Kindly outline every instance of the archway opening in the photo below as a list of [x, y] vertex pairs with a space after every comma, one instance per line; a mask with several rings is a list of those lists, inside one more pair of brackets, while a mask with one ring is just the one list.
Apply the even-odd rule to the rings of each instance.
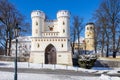
[[46, 47], [45, 52], [45, 64], [56, 64], [56, 48], [51, 44], [50, 44]]

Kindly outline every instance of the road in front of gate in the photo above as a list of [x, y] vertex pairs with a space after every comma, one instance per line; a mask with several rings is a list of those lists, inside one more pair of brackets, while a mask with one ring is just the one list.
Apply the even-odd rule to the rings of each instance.
[[[28, 73], [41, 74], [51, 74], [62, 75], [66, 75], [79, 76], [100, 76], [100, 74], [93, 74], [85, 72], [78, 71], [66, 70], [58, 70], [44, 69], [33, 69], [23, 68], [19, 68], [18, 71], [18, 73]], [[0, 68], [0, 71], [10, 72], [14, 72], [14, 68]]]

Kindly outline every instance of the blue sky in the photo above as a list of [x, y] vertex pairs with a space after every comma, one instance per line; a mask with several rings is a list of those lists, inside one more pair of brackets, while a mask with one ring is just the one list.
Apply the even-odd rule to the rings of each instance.
[[84, 24], [88, 23], [86, 22], [91, 22], [92, 15], [94, 11], [98, 8], [99, 5], [102, 0], [9, 0], [25, 17], [26, 15], [26, 20], [30, 22], [31, 24], [31, 19], [30, 15], [33, 10], [42, 10], [47, 15], [49, 19], [56, 19], [56, 15], [57, 11], [62, 10], [69, 10], [71, 13], [71, 19], [72, 17], [72, 16], [77, 15], [83, 18], [84, 20]]

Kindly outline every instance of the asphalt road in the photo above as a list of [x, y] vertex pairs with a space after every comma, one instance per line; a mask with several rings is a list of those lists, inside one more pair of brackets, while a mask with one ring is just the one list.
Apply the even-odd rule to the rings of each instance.
[[[34, 74], [32, 73], [39, 74], [51, 74], [62, 75], [66, 75], [79, 76], [99, 76], [102, 74], [94, 74], [93, 72], [93, 74], [85, 72], [82, 72], [78, 71], [80, 72], [69, 70], [58, 70], [44, 69], [32, 69], [26, 68], [28, 69], [19, 68], [18, 71], [18, 73], [30, 73]], [[13, 72], [14, 72], [14, 68], [0, 68], [0, 71]]]
[[[91, 73], [79, 71], [68, 70], [54, 69], [56, 70], [46, 69], [38, 69], [24, 68], [19, 68], [18, 71], [18, 73], [30, 73], [34, 74], [32, 73], [39, 74], [52, 74], [56, 75], [54, 74], [59, 75], [65, 75], [78, 76], [92, 76], [90, 77], [95, 76], [99, 76], [102, 74], [98, 73]], [[0, 71], [13, 72], [14, 72], [14, 68], [0, 68]], [[120, 77], [120, 74], [109, 74], [109, 76], [116, 76]], [[105, 72], [104, 74], [106, 74]]]

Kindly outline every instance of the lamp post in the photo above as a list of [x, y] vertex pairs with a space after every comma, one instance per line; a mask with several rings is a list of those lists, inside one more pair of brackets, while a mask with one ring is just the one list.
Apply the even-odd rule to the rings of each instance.
[[16, 24], [16, 26], [14, 30], [14, 33], [16, 41], [16, 46], [15, 59], [15, 69], [14, 80], [17, 80], [17, 45], [18, 41], [17, 36], [18, 38], [20, 31], [20, 27], [19, 29], [18, 24]]

